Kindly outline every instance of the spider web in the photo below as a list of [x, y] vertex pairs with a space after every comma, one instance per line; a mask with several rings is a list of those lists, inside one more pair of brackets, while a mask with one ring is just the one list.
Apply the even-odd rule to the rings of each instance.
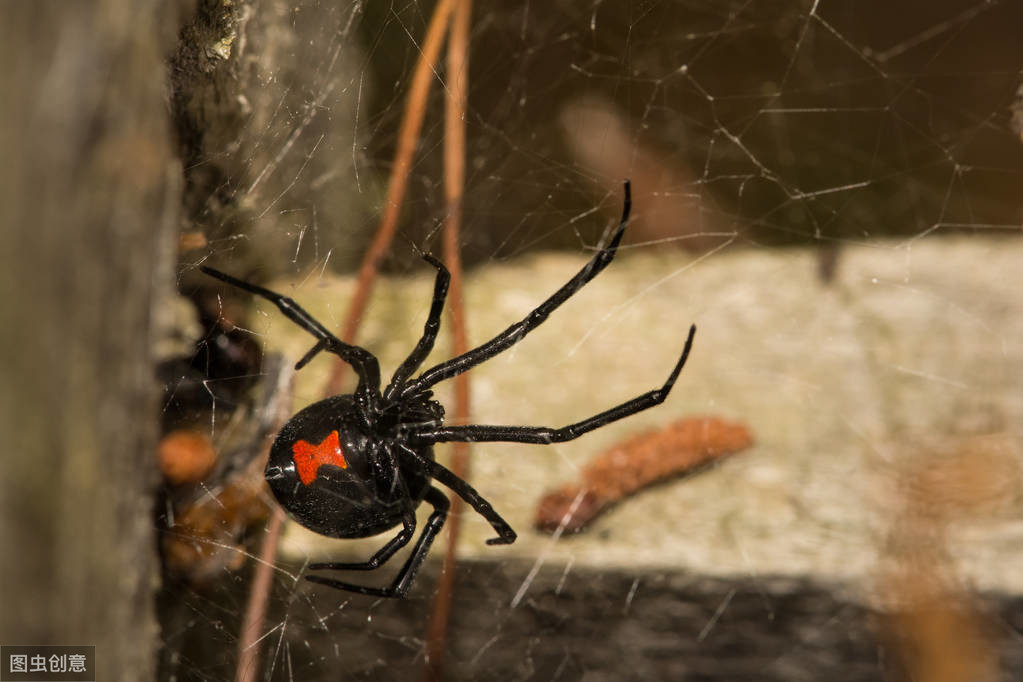
[[[497, 445], [474, 448], [472, 482], [520, 532], [513, 547], [486, 547], [486, 522], [465, 513], [444, 664], [446, 679], [877, 680], [921, 671], [921, 660], [1002, 674], [1022, 670], [1019, 596], [1019, 474], [1019, 272], [1023, 155], [1018, 94], [1023, 73], [1023, 4], [973, 1], [563, 2], [476, 7], [472, 17], [462, 256], [469, 270], [466, 304], [470, 339], [478, 344], [528, 312], [588, 259], [621, 210], [621, 181], [631, 177], [635, 211], [622, 257], [526, 341], [472, 373], [472, 422], [561, 426], [660, 385], [692, 320], [699, 326], [694, 353], [667, 404], [575, 442], [552, 447]], [[191, 207], [193, 225], [209, 237], [209, 250], [191, 260], [279, 285], [332, 329], [339, 328], [354, 288], [351, 276], [365, 252], [383, 207], [410, 83], [433, 5], [343, 2], [239, 3], [229, 53], [252, 83], [230, 147], [197, 151], [195, 185], [219, 188]], [[406, 601], [381, 600], [314, 587], [301, 579], [310, 561], [358, 561], [385, 541], [326, 541], [288, 526], [273, 567], [258, 680], [406, 679], [426, 674], [427, 631], [446, 539], [441, 535]], [[619, 503], [584, 535], [552, 539], [531, 529], [541, 493], [576, 477], [589, 458], [635, 433], [689, 415], [721, 415], [749, 425], [756, 445], [695, 477], [665, 483]], [[432, 282], [416, 250], [441, 252], [445, 70], [436, 72], [395, 241], [357, 341], [380, 356], [386, 377], [413, 345], [425, 319]], [[235, 678], [238, 640], [262, 529], [246, 540], [247, 566], [225, 566], [202, 584], [175, 583], [164, 590], [162, 678], [215, 680]], [[312, 342], [272, 309], [262, 309], [249, 328], [263, 352], [298, 359]], [[319, 399], [330, 361], [322, 357], [298, 374], [294, 408]], [[937, 636], [922, 627], [934, 593], [963, 606]], [[904, 574], [923, 563], [920, 581], [936, 587], [917, 596]], [[407, 554], [362, 581], [384, 585]], [[207, 428], [214, 439], [232, 424], [216, 409]], [[450, 355], [444, 330], [428, 366]], [[952, 640], [968, 642], [960, 659], [943, 658]], [[437, 397], [452, 406], [450, 387], [440, 386]]]

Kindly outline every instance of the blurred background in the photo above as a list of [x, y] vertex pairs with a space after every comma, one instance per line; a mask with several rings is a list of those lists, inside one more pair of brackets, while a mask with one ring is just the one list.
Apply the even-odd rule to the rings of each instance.
[[[1, 107], [0, 258], [0, 426], [7, 439], [0, 495], [0, 644], [96, 644], [101, 676], [122, 679], [358, 679], [1011, 680], [1023, 675], [1020, 458], [1023, 217], [1023, 4], [1004, 0], [571, 2], [513, 5], [246, 0], [15, 2], [0, 3], [5, 105]], [[299, 407], [352, 385], [327, 357], [292, 372], [311, 340], [277, 313], [200, 274], [203, 263], [293, 296], [333, 330], [346, 326], [352, 301], [366, 298], [356, 341], [380, 356], [386, 376], [414, 345], [425, 321], [433, 278], [419, 254], [432, 251], [464, 274], [464, 330], [476, 345], [525, 315], [583, 265], [621, 215], [624, 178], [632, 181], [632, 220], [618, 260], [524, 343], [471, 373], [471, 422], [562, 426], [661, 385], [691, 322], [699, 326], [694, 353], [666, 405], [564, 445], [475, 447], [470, 480], [520, 532], [515, 546], [485, 547], [486, 523], [463, 514], [456, 564], [442, 568], [443, 535], [406, 602], [339, 593], [302, 581], [308, 562], [365, 558], [383, 539], [351, 543], [317, 538], [287, 522], [276, 541], [276, 506], [260, 477], [269, 438]], [[594, 502], [594, 518], [569, 537], [563, 512], [544, 506], [550, 492]], [[458, 268], [445, 250], [444, 223], [459, 214]], [[451, 146], [464, 163], [461, 196], [450, 202]], [[449, 319], [428, 365], [452, 356]], [[394, 234], [377, 257], [367, 258], [388, 219]], [[455, 389], [442, 384], [437, 395], [454, 415]], [[465, 113], [444, 118], [461, 87]], [[461, 34], [468, 66], [450, 61]], [[398, 564], [365, 577], [385, 585]], [[369, 290], [359, 270], [379, 275]]]

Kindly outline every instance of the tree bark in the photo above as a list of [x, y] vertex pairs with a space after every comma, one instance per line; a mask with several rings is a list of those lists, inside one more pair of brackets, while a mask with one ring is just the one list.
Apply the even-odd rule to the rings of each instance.
[[159, 404], [152, 357], [156, 302], [171, 292], [181, 173], [172, 153], [167, 113], [164, 59], [175, 38], [179, 6], [155, 0], [109, 0], [99, 3], [53, 1], [5, 2], [0, 34], [4, 103], [0, 110], [0, 148], [5, 162], [0, 179], [0, 427], [5, 438], [4, 475], [0, 490], [0, 591], [0, 644], [95, 644], [98, 679], [153, 679], [157, 633], [152, 595], [158, 582], [152, 503]]

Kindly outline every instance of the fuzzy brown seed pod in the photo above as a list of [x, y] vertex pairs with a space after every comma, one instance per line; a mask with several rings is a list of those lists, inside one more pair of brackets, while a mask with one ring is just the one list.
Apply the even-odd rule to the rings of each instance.
[[661, 429], [642, 433], [615, 445], [592, 460], [582, 471], [579, 483], [567, 484], [545, 495], [538, 505], [535, 527], [541, 531], [551, 533], [560, 528], [567, 533], [579, 532], [597, 516], [611, 505], [649, 486], [688, 472], [710, 461], [749, 448], [753, 439], [745, 425], [713, 417], [695, 417], [678, 420]]

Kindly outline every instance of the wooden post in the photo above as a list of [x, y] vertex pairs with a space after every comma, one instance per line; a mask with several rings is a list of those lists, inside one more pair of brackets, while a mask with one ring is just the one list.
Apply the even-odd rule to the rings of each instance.
[[176, 38], [177, 5], [151, 0], [111, 0], [101, 3], [39, 1], [6, 3], [0, 29], [0, 90], [5, 98], [0, 110], [0, 421], [3, 473], [0, 483], [0, 644], [96, 644], [97, 679], [153, 680], [157, 634], [152, 596], [159, 580], [152, 505], [159, 401], [153, 365], [154, 315], [172, 289], [181, 174], [172, 154], [166, 102], [164, 57]]

